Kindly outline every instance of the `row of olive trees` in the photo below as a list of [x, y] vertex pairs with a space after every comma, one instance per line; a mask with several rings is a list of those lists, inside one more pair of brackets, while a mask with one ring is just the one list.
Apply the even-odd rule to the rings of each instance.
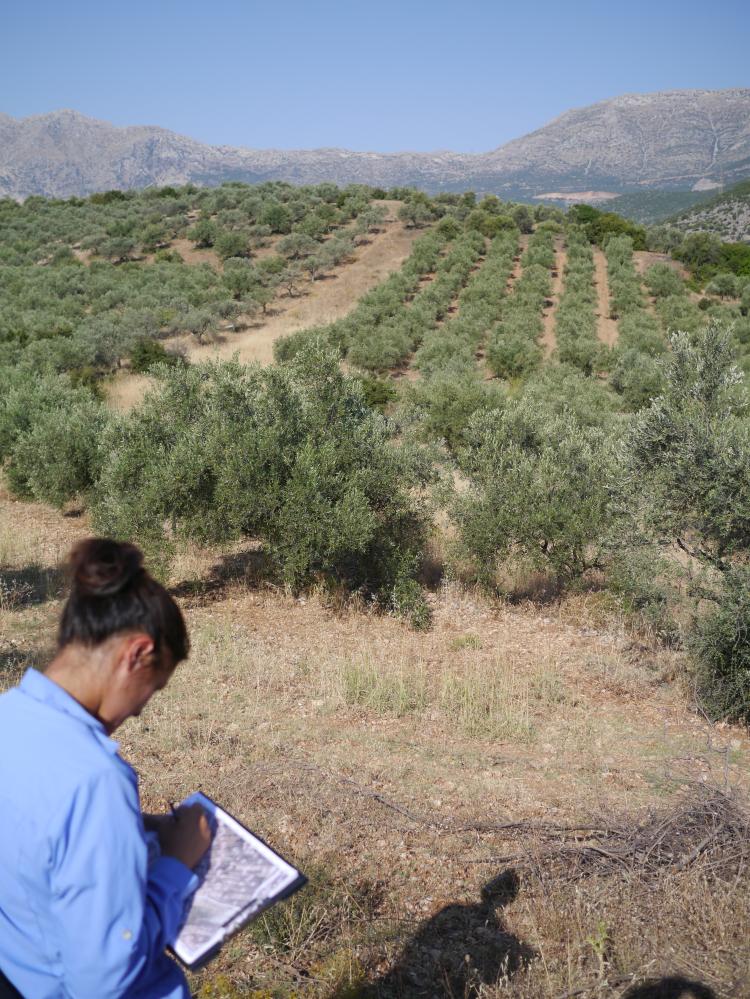
[[478, 578], [496, 585], [510, 566], [543, 571], [562, 583], [580, 580], [593, 570], [603, 575], [610, 587], [664, 636], [674, 640], [676, 628], [669, 614], [669, 576], [681, 572], [688, 558], [693, 622], [684, 636], [692, 655], [696, 688], [703, 703], [716, 716], [750, 719], [750, 398], [734, 359], [731, 333], [712, 324], [695, 334], [677, 333], [671, 337], [671, 349], [659, 362], [663, 391], [633, 416], [616, 415], [602, 383], [552, 367], [528, 380], [520, 396], [509, 397], [495, 413], [478, 415], [468, 428], [467, 445], [460, 453], [460, 466], [471, 486], [455, 502], [460, 552]]
[[422, 344], [415, 354], [413, 364], [422, 377], [408, 389], [405, 400], [408, 407], [413, 409], [423, 431], [429, 439], [443, 440], [454, 451], [463, 441], [466, 428], [474, 413], [495, 409], [501, 391], [499, 384], [484, 379], [478, 357], [489, 333], [499, 318], [518, 249], [518, 230], [503, 230], [491, 243], [482, 266], [473, 273], [458, 298], [456, 315], [426, 334]]
[[[367, 405], [359, 379], [341, 373], [337, 354], [321, 344], [307, 344], [290, 362], [266, 369], [229, 364], [160, 369], [157, 389], [133, 412], [115, 415], [65, 376], [45, 375], [17, 367], [0, 368], [0, 453], [9, 485], [18, 493], [60, 505], [84, 497], [96, 529], [138, 540], [155, 552], [166, 553], [181, 538], [222, 544], [243, 537], [261, 539], [275, 573], [295, 590], [319, 581], [337, 582], [426, 622], [417, 579], [431, 523], [426, 489], [435, 478], [435, 455]], [[750, 404], [743, 379], [734, 365], [731, 335], [713, 325], [695, 335], [676, 334], [662, 361], [664, 391], [636, 415], [617, 414], [612, 395], [600, 381], [561, 365], [551, 365], [528, 377], [520, 392], [497, 393], [495, 409], [476, 412], [455, 449], [467, 486], [448, 505], [457, 529], [459, 564], [470, 565], [476, 577], [494, 585], [512, 568], [542, 569], [563, 585], [598, 572], [644, 612], [663, 611], [666, 599], [661, 566], [664, 551], [678, 551], [693, 564], [696, 622], [688, 635], [701, 696], [716, 715], [750, 717], [750, 644], [747, 624], [750, 601]]]
[[319, 581], [356, 590], [424, 623], [426, 610], [416, 578], [423, 558], [429, 523], [425, 487], [434, 478], [434, 463], [426, 449], [413, 444], [366, 404], [359, 381], [341, 373], [336, 353], [312, 343], [287, 364], [265, 368], [225, 364], [156, 369], [159, 385], [131, 413], [114, 415], [85, 390], [73, 387], [65, 376], [41, 376], [15, 368], [0, 368], [0, 452], [8, 482], [17, 493], [60, 506], [82, 498], [89, 505], [94, 529], [120, 538], [135, 538], [162, 562], [179, 538], [220, 544], [248, 536], [261, 541], [275, 574], [295, 591]]
[[447, 316], [449, 307], [465, 283], [484, 250], [484, 239], [476, 232], [468, 231], [455, 237], [447, 253], [437, 263], [433, 279], [405, 301], [397, 312], [369, 331], [357, 327], [351, 331], [347, 357], [355, 365], [369, 371], [383, 371], [399, 366], [421, 344], [428, 333]]
[[596, 310], [597, 298], [594, 277], [594, 260], [591, 245], [584, 231], [577, 227], [569, 227], [567, 234], [567, 258], [564, 270], [564, 283], [555, 318], [555, 330], [557, 345], [557, 356], [561, 363], [568, 364], [590, 375], [601, 367], [601, 345], [597, 335]]
[[[346, 224], [371, 206], [372, 198], [380, 192], [361, 184], [341, 189], [329, 183], [299, 187], [279, 182], [254, 185], [232, 182], [213, 188], [198, 188], [192, 185], [135, 191], [115, 191], [64, 200], [33, 197], [19, 205], [9, 199], [0, 201], [0, 265], [62, 262], [70, 257], [71, 247], [92, 250], [111, 260], [122, 260], [162, 250], [174, 237], [187, 234], [191, 227], [197, 229], [196, 243], [214, 246], [219, 236], [242, 235], [250, 245], [275, 232], [285, 232], [303, 224], [313, 236], [324, 234], [334, 225]], [[238, 255], [237, 251], [224, 253], [228, 256]]]
[[335, 346], [342, 356], [347, 352], [351, 343], [356, 339], [364, 340], [376, 336], [379, 328], [388, 324], [403, 311], [405, 302], [417, 293], [422, 278], [434, 272], [452, 235], [446, 228], [438, 226], [415, 241], [410, 255], [400, 269], [363, 296], [347, 317], [326, 326], [305, 329], [277, 341], [274, 346], [274, 354], [278, 361], [289, 360], [304, 345], [313, 339], [322, 339]]
[[530, 238], [528, 246], [521, 259], [522, 273], [515, 283], [511, 295], [504, 301], [500, 320], [490, 336], [487, 351], [487, 361], [492, 371], [501, 378], [513, 378], [526, 375], [539, 366], [542, 360], [542, 350], [538, 341], [543, 329], [543, 310], [551, 292], [551, 272], [555, 264], [554, 240], [557, 227], [544, 222]]
[[612, 317], [618, 319], [618, 341], [607, 362], [610, 372], [610, 384], [620, 395], [626, 408], [634, 412], [645, 405], [661, 391], [663, 383], [662, 369], [657, 360], [665, 353], [667, 346], [657, 318], [648, 310], [640, 278], [634, 266], [632, 239], [627, 236], [611, 237], [605, 244], [610, 292], [610, 309]]

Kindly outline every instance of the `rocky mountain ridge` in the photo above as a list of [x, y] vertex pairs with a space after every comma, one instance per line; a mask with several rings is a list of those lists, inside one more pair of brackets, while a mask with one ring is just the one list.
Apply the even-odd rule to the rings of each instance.
[[259, 181], [280, 180], [301, 184], [331, 181], [341, 184], [358, 182], [386, 186], [414, 185], [430, 191], [475, 189], [508, 197], [535, 198], [546, 193], [611, 192], [656, 188], [690, 190], [729, 184], [750, 175], [750, 88], [719, 91], [688, 90], [625, 95], [567, 112], [537, 130], [484, 154], [355, 152], [341, 149], [289, 150], [260, 150], [208, 145], [156, 126], [117, 127], [68, 110], [19, 119], [0, 113], [0, 196], [23, 198], [33, 194], [61, 197], [88, 194], [98, 190], [184, 183], [215, 184], [227, 180]]

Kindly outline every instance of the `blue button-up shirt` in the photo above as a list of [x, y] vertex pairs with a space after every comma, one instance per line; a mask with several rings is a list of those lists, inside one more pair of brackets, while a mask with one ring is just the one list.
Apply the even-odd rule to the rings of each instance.
[[163, 952], [178, 932], [186, 900], [197, 884], [195, 877], [180, 861], [162, 856], [149, 867], [135, 771], [122, 760], [102, 724], [53, 681], [30, 669], [19, 686], [0, 696], [0, 968], [26, 999], [158, 999], [188, 999], [189, 993], [182, 970]]

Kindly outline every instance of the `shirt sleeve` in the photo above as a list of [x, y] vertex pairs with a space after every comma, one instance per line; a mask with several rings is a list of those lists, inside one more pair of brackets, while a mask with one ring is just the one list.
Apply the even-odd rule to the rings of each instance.
[[109, 770], [82, 784], [53, 833], [51, 882], [53, 915], [60, 934], [60, 948], [66, 992], [72, 999], [118, 999], [155, 974], [166, 945], [174, 940], [182, 920], [185, 901], [197, 885], [197, 877], [175, 858], [161, 857], [148, 870], [146, 843], [143, 834], [137, 788], [125, 773]]

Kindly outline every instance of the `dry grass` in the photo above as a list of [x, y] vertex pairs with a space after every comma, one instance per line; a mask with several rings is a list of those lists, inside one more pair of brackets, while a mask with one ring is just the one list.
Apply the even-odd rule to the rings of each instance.
[[[677, 654], [635, 642], [621, 621], [584, 597], [546, 605], [499, 603], [451, 584], [433, 593], [434, 628], [417, 634], [393, 619], [313, 596], [298, 601], [264, 584], [257, 554], [238, 549], [224, 555], [188, 548], [180, 554], [176, 575], [193, 640], [193, 653], [163, 692], [121, 730], [122, 753], [139, 769], [144, 807], [157, 810], [200, 786], [312, 874], [312, 888], [233, 940], [195, 984], [207, 996], [404, 996], [621, 997], [634, 981], [678, 974], [707, 983], [717, 998], [748, 995], [747, 865], [727, 862], [739, 855], [736, 838], [720, 839], [681, 870], [672, 863], [640, 864], [637, 856], [581, 871], [581, 846], [620, 847], [628, 838], [586, 839], [570, 825], [640, 831], [702, 799], [702, 787], [716, 787], [742, 811], [747, 790], [750, 743], [744, 730], [711, 725], [693, 712], [673, 681]], [[60, 590], [59, 561], [73, 540], [87, 532], [86, 518], [64, 518], [49, 509], [0, 497], [0, 574], [4, 581], [38, 582], [0, 605], [0, 685], [14, 683], [28, 662], [43, 663], [53, 642]]]
[[449, 729], [490, 738], [510, 738], [521, 741], [529, 740], [534, 732], [530, 717], [531, 691], [544, 698], [546, 689], [540, 677], [538, 682], [531, 681], [511, 663], [500, 659], [489, 663], [476, 659], [462, 662], [458, 667], [447, 668], [437, 676], [431, 675], [423, 661], [382, 660], [377, 663], [367, 654], [362, 658], [321, 662], [319, 677], [321, 694], [333, 708], [340, 706], [359, 707], [372, 714], [401, 718], [407, 716], [420, 720], [439, 721]]

